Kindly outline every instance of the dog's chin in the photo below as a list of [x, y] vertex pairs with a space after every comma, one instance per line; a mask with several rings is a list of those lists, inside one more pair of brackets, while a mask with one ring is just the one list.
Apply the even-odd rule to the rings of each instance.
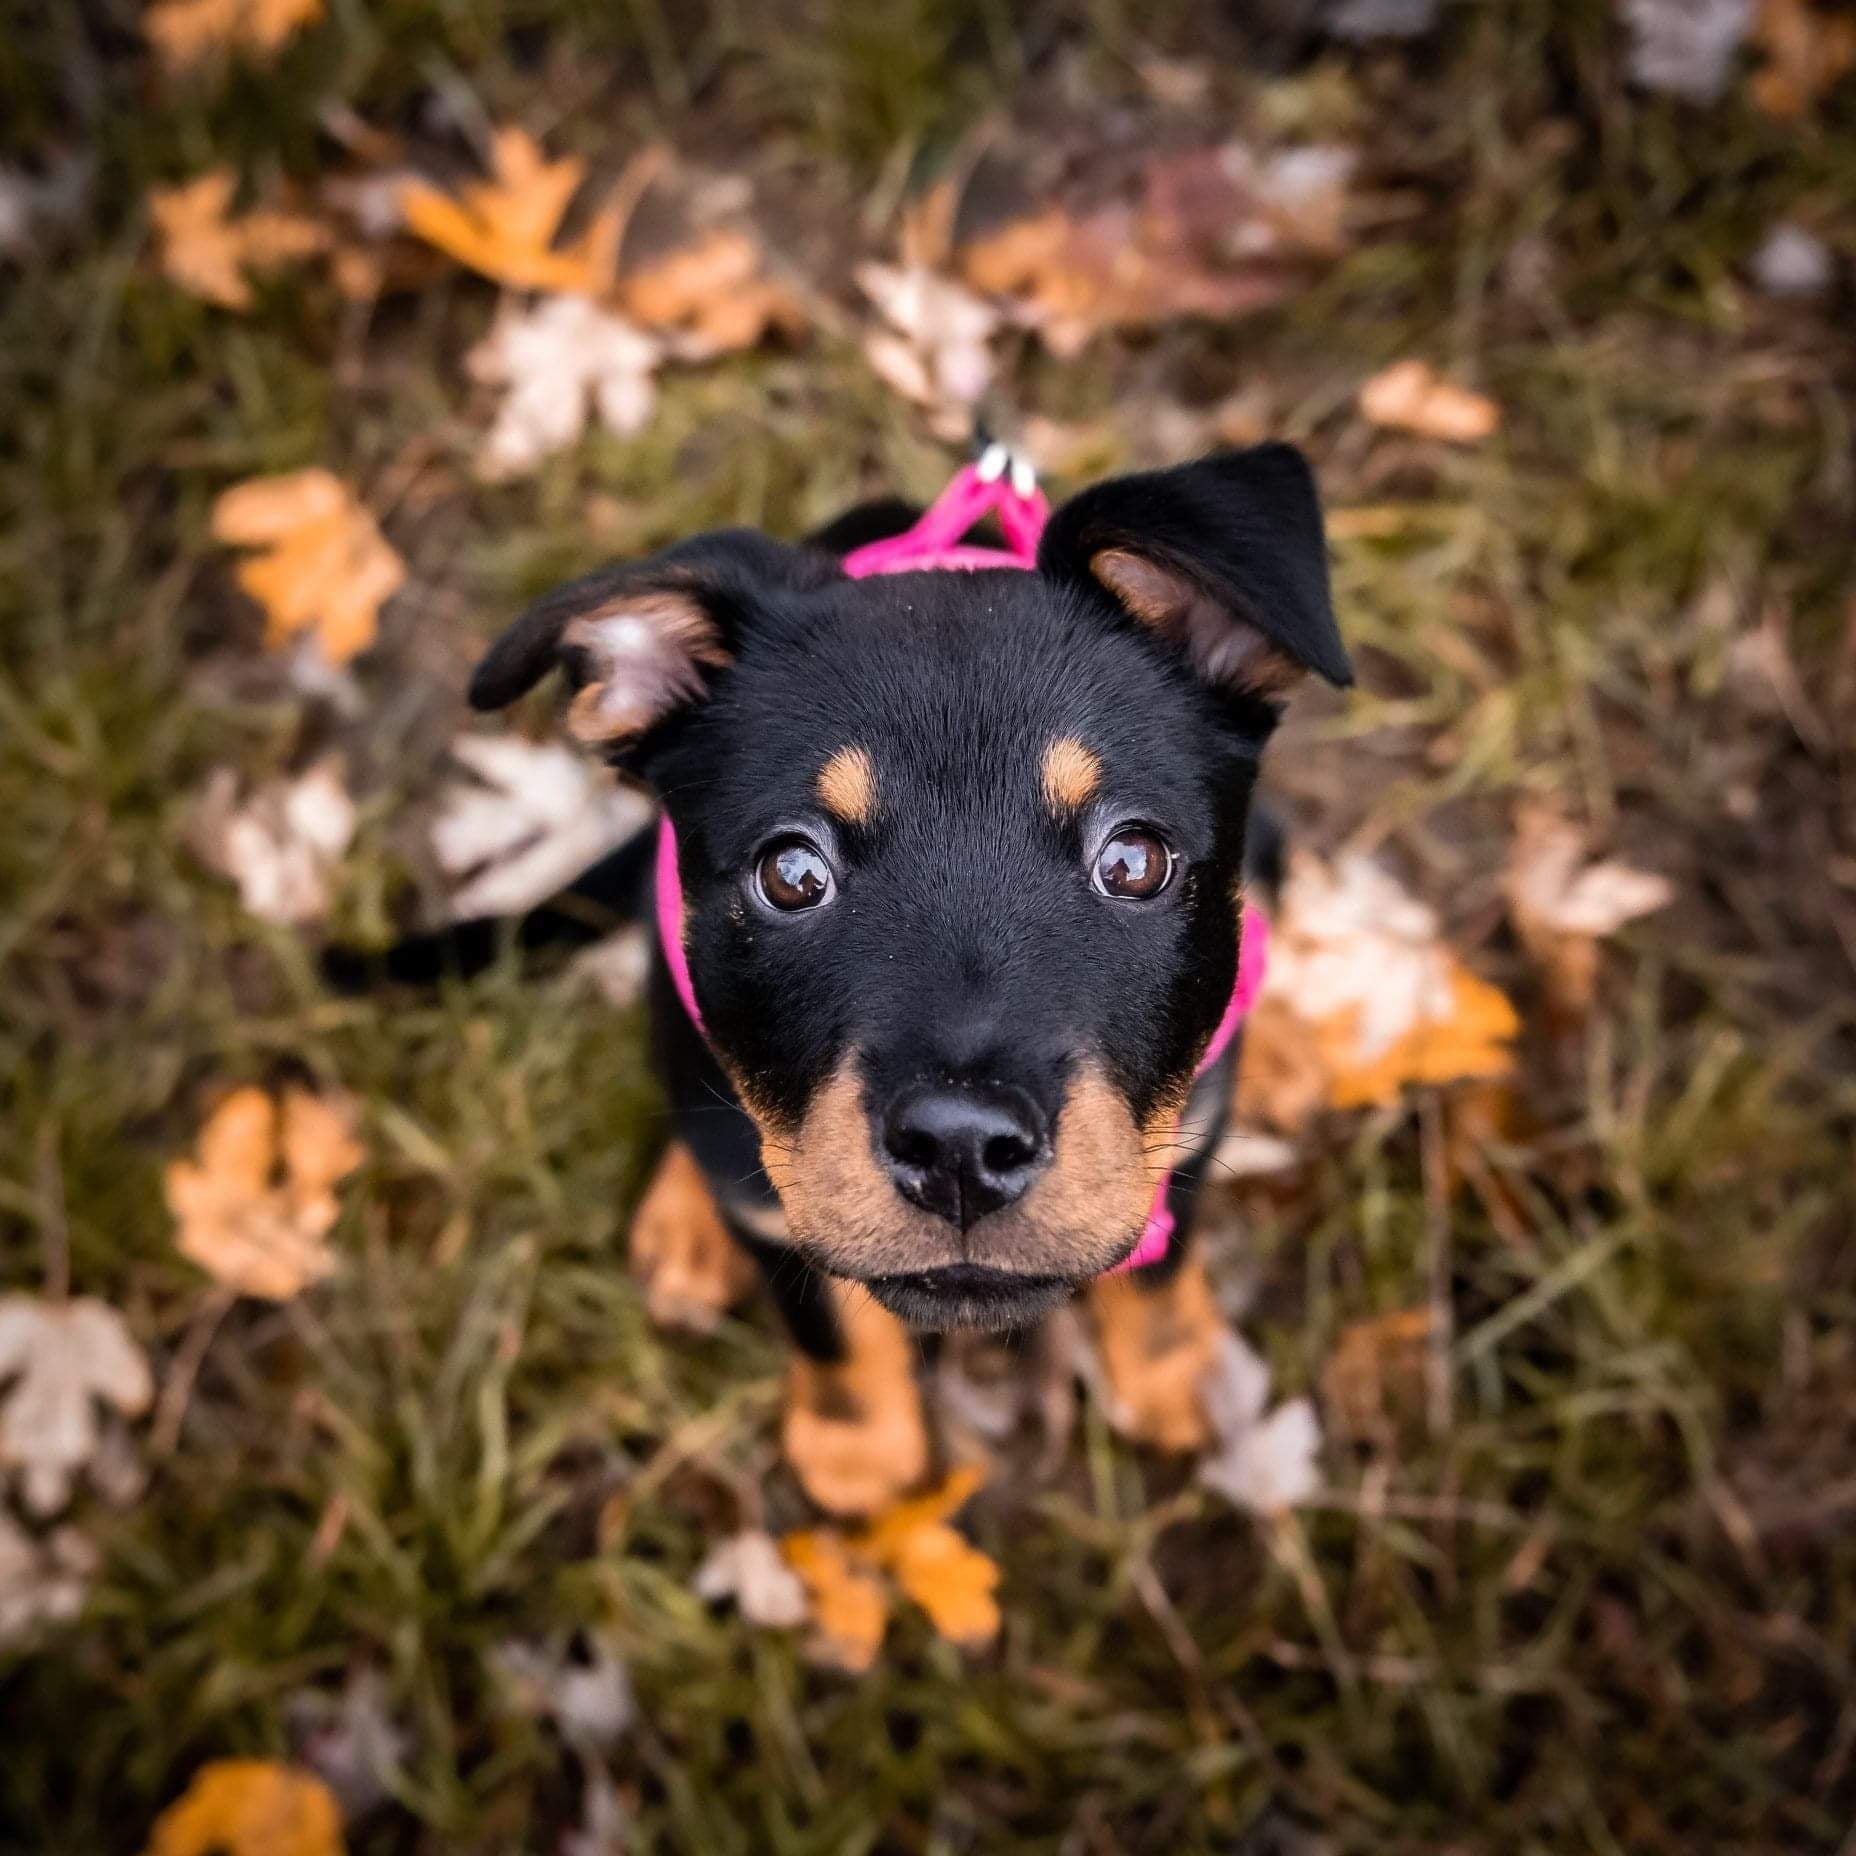
[[1066, 1301], [1078, 1285], [1069, 1278], [1000, 1270], [973, 1264], [956, 1264], [919, 1272], [866, 1278], [864, 1284], [877, 1302], [911, 1326], [932, 1331], [963, 1329], [1007, 1329], [1031, 1325]]

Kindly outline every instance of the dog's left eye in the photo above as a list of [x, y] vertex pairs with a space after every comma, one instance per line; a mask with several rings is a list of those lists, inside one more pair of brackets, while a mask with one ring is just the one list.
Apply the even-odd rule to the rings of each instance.
[[829, 901], [836, 890], [832, 868], [818, 847], [803, 837], [794, 836], [777, 841], [763, 852], [756, 867], [755, 878], [760, 897], [770, 906], [785, 913], [815, 908]]
[[1148, 826], [1129, 824], [1118, 828], [1097, 854], [1093, 875], [1094, 885], [1102, 895], [1124, 900], [1148, 900], [1164, 891], [1173, 873], [1173, 854], [1164, 839]]

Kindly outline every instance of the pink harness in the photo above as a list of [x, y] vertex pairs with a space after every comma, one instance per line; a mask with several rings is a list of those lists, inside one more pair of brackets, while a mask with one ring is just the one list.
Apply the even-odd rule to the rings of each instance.
[[[965, 466], [910, 530], [851, 551], [843, 560], [844, 573], [853, 578], [918, 570], [1035, 569], [1037, 545], [1050, 510], [1028, 469], [995, 444], [973, 465]], [[679, 1000], [698, 1031], [704, 1030], [683, 939], [684, 902], [674, 829], [667, 815], [661, 819], [656, 849], [655, 880], [657, 927], [668, 971]], [[1266, 916], [1245, 904], [1238, 969], [1233, 993], [1197, 1069], [1201, 1076], [1226, 1052], [1259, 992], [1266, 968], [1269, 928]], [[1171, 1172], [1160, 1179], [1142, 1236], [1133, 1252], [1111, 1274], [1157, 1263], [1167, 1255], [1176, 1223], [1168, 1203]], [[964, 543], [964, 537], [982, 517], [995, 512], [1008, 545], [1004, 550]]]

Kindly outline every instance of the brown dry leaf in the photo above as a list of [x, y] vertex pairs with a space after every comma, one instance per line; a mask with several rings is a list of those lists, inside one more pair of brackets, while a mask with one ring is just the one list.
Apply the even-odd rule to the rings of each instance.
[[352, 1113], [345, 1103], [291, 1087], [278, 1099], [249, 1085], [227, 1095], [200, 1130], [194, 1159], [171, 1162], [166, 1174], [166, 1197], [179, 1227], [178, 1248], [220, 1282], [238, 1293], [282, 1301], [333, 1272], [337, 1261], [325, 1241], [340, 1212], [333, 1187], [363, 1161], [364, 1151], [354, 1137]]
[[316, 253], [328, 244], [328, 230], [318, 221], [300, 213], [260, 208], [235, 216], [229, 210], [237, 182], [230, 167], [219, 167], [179, 186], [150, 192], [150, 211], [160, 242], [160, 265], [168, 278], [207, 301], [235, 310], [250, 309], [254, 299], [247, 271], [265, 269]]
[[1343, 1330], [1319, 1380], [1323, 1405], [1332, 1429], [1343, 1438], [1381, 1440], [1390, 1434], [1400, 1414], [1421, 1403], [1433, 1314], [1429, 1307], [1418, 1307], [1352, 1322]]
[[78, 1477], [105, 1444], [97, 1408], [106, 1404], [133, 1418], [148, 1408], [154, 1384], [144, 1355], [118, 1311], [91, 1297], [53, 1303], [15, 1293], [0, 1302], [0, 1452], [0, 1470], [17, 1473], [21, 1498], [29, 1512], [46, 1516], [66, 1506]]
[[[1008, 218], [963, 244], [955, 254], [960, 274], [975, 289], [1010, 299], [1017, 313], [1057, 355], [1073, 356], [1104, 328], [1143, 326], [1183, 316], [1237, 317], [1287, 296], [1311, 262], [1328, 260], [1340, 249], [1352, 156], [1346, 149], [1316, 147], [1260, 153], [1241, 141], [1152, 157], [1105, 199], [1058, 201]], [[992, 172], [974, 180], [977, 188], [1011, 186]], [[936, 208], [957, 225], [960, 208]], [[917, 223], [915, 244], [925, 243]]]
[[1856, 67], [1856, 19], [1846, 11], [1832, 13], [1805, 0], [1760, 0], [1752, 38], [1766, 54], [1766, 64], [1751, 78], [1751, 95], [1758, 108], [1780, 121], [1797, 121], [1809, 113], [1815, 104]]
[[[1441, 937], [1436, 916], [1369, 858], [1353, 852], [1330, 867], [1308, 851], [1293, 855], [1274, 929], [1262, 1000], [1279, 1002], [1297, 1020], [1307, 1048], [1323, 1067], [1326, 1102], [1336, 1108], [1391, 1104], [1405, 1085], [1508, 1075], [1518, 1020], [1504, 993], [1466, 970]], [[1295, 1035], [1295, 1025], [1278, 1026], [1282, 1042]], [[1310, 1083], [1298, 1075], [1296, 1091], [1305, 1096]]]
[[320, 1779], [303, 1770], [263, 1760], [221, 1760], [202, 1766], [181, 1798], [159, 1816], [143, 1856], [342, 1856], [345, 1848], [336, 1800]]
[[826, 1659], [853, 1673], [869, 1669], [874, 1662], [887, 1628], [889, 1601], [882, 1583], [855, 1565], [844, 1540], [834, 1529], [822, 1528], [786, 1534], [781, 1543], [782, 1557], [804, 1584], [818, 1632], [817, 1646]]
[[1447, 379], [1422, 360], [1410, 359], [1392, 364], [1362, 385], [1358, 398], [1362, 415], [1371, 423], [1455, 443], [1475, 443], [1490, 436], [1500, 425], [1501, 411], [1495, 401]]
[[400, 206], [407, 229], [461, 263], [505, 285], [577, 295], [596, 295], [609, 284], [615, 228], [602, 215], [572, 247], [557, 249], [553, 244], [570, 202], [585, 177], [585, 164], [576, 156], [549, 161], [533, 138], [518, 126], [494, 131], [490, 154], [491, 179], [464, 184], [454, 199], [421, 178], [406, 179], [400, 187]]
[[758, 240], [743, 227], [715, 226], [702, 233], [694, 244], [671, 252], [622, 278], [619, 292], [626, 310], [644, 326], [677, 334], [680, 357], [695, 360], [756, 345], [770, 330], [796, 335], [805, 327], [806, 313], [793, 293], [763, 274], [764, 253]]
[[218, 542], [262, 550], [237, 568], [238, 584], [267, 611], [266, 643], [274, 649], [300, 633], [311, 633], [328, 662], [345, 664], [375, 641], [380, 608], [405, 581], [404, 561], [381, 535], [371, 515], [337, 477], [320, 467], [248, 481], [221, 493], [212, 510], [211, 531]]
[[1541, 970], [1556, 1016], [1575, 1025], [1588, 1017], [1596, 994], [1598, 941], [1629, 922], [1667, 906], [1674, 893], [1668, 879], [1618, 861], [1587, 862], [1591, 846], [1584, 831], [1549, 804], [1532, 803], [1522, 807], [1503, 877], [1503, 887], [1518, 938]]
[[1329, 1102], [1329, 1071], [1304, 1022], [1284, 999], [1271, 996], [1266, 989], [1245, 1020], [1241, 1058], [1236, 1079], [1234, 1105], [1240, 1122], [1263, 1125], [1289, 1135], [1298, 1134]]
[[157, 0], [143, 13], [143, 32], [164, 68], [177, 74], [236, 53], [268, 61], [296, 31], [321, 19], [324, 0]]

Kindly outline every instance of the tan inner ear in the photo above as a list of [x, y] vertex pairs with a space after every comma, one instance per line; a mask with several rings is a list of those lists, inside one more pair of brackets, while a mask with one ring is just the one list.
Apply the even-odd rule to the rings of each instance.
[[1107, 548], [1091, 556], [1090, 572], [1137, 621], [1185, 648], [1203, 680], [1268, 697], [1282, 696], [1300, 682], [1304, 670], [1246, 620], [1222, 606], [1186, 573], [1125, 548]]
[[567, 716], [568, 731], [583, 742], [609, 744], [635, 737], [702, 692], [702, 670], [726, 665], [731, 660], [712, 619], [694, 595], [669, 588], [631, 593], [572, 620], [563, 631], [562, 644], [585, 653], [591, 678], [572, 699]]

